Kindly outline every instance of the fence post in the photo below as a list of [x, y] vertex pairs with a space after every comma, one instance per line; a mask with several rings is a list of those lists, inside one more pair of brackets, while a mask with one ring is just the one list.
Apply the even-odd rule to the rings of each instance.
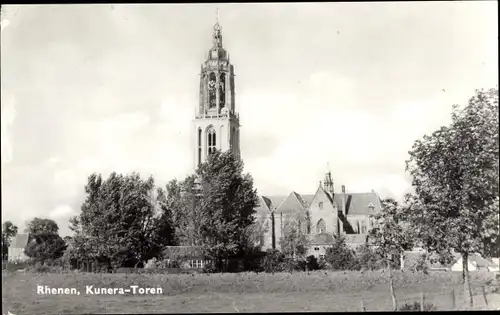
[[455, 291], [454, 287], [451, 291], [452, 305], [452, 309], [455, 310], [456, 308], [456, 298]]
[[366, 311], [365, 306], [363, 300], [361, 300], [361, 311], [364, 312]]
[[486, 295], [486, 291], [484, 286], [482, 286], [482, 292], [484, 300], [486, 306], [488, 306], [487, 296]]
[[422, 311], [424, 311], [424, 294], [425, 293], [421, 292], [420, 297], [420, 311], [424, 312]]

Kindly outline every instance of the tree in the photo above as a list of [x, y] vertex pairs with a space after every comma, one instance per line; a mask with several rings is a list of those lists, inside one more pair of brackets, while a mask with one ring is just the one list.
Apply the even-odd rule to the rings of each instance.
[[25, 249], [25, 254], [36, 262], [39, 262], [43, 265], [46, 261], [61, 258], [66, 248], [66, 244], [63, 239], [59, 236], [58, 232], [59, 228], [56, 222], [50, 219], [38, 218], [36, 217], [28, 223], [29, 241]]
[[467, 261], [470, 253], [479, 253], [487, 257], [491, 255], [498, 241], [499, 229], [499, 173], [498, 87], [487, 91], [481, 90], [476, 91], [476, 95], [471, 98], [465, 108], [461, 109], [456, 105], [453, 106], [451, 126], [444, 126], [430, 135], [425, 135], [422, 140], [417, 140], [409, 153], [410, 157], [406, 164], [406, 168], [413, 177], [413, 185], [415, 190], [413, 209], [419, 212], [411, 217], [411, 224], [422, 237], [430, 251], [436, 252], [451, 249], [461, 254], [464, 262], [463, 267], [464, 288], [469, 294], [470, 305], [472, 302]]
[[166, 189], [166, 197], [165, 210], [169, 212], [171, 216], [172, 224], [175, 229], [175, 244], [187, 246], [196, 246], [201, 245], [203, 239], [201, 235], [201, 229], [203, 218], [199, 192], [195, 184], [196, 176], [190, 175], [184, 181], [180, 182], [174, 179], [167, 184]]
[[306, 222], [305, 217], [300, 214], [289, 213], [285, 213], [283, 221], [283, 236], [280, 240], [280, 244], [281, 250], [285, 256], [294, 258], [305, 259], [309, 243], [307, 238], [303, 230], [306, 226]]
[[8, 254], [8, 249], [11, 243], [13, 237], [17, 236], [18, 227], [14, 225], [11, 221], [7, 221], [2, 224], [2, 259], [6, 261]]
[[165, 200], [163, 191], [155, 188], [153, 177], [143, 181], [137, 173], [129, 175], [119, 175], [113, 172], [107, 180], [102, 180], [101, 175], [93, 174], [89, 177], [85, 190], [87, 197], [81, 208], [81, 214], [76, 218], [72, 219], [70, 228], [77, 232], [72, 247], [72, 251], [86, 256], [86, 259], [94, 259], [106, 264], [111, 268], [138, 266], [158, 254], [163, 246], [169, 244], [172, 240], [172, 227], [165, 211]]
[[348, 270], [357, 269], [357, 263], [354, 251], [348, 247], [345, 236], [341, 234], [334, 238], [332, 244], [327, 248], [325, 258], [326, 261], [330, 266], [333, 270]]
[[377, 248], [377, 252], [383, 257], [389, 272], [389, 281], [394, 310], [397, 311], [397, 302], [394, 294], [392, 268], [396, 266], [405, 249], [409, 249], [413, 246], [410, 241], [410, 235], [404, 225], [405, 213], [400, 204], [392, 198], [389, 198], [382, 200], [382, 211], [372, 216], [376, 222], [376, 226], [370, 230], [369, 235], [370, 239]]
[[243, 162], [235, 158], [230, 151], [222, 152], [216, 151], [209, 155], [207, 162], [201, 164], [197, 171], [197, 175], [201, 183], [200, 202], [201, 215], [199, 225], [203, 244], [208, 254], [215, 259], [218, 269], [222, 268], [223, 261], [243, 251], [248, 242], [246, 230], [254, 221], [254, 213], [259, 201], [256, 191], [253, 187], [253, 178], [248, 174], [243, 174]]

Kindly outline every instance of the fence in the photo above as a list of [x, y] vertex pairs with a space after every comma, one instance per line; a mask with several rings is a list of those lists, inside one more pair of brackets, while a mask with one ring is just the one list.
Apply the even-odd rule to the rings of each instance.
[[[479, 283], [471, 282], [471, 290], [473, 301], [473, 307], [470, 306], [468, 298], [464, 291], [463, 284], [457, 284], [449, 289], [440, 293], [429, 293], [421, 292], [413, 294], [399, 296], [395, 292], [397, 307], [399, 311], [403, 305], [418, 305], [418, 310], [436, 310], [440, 311], [445, 310], [456, 310], [485, 309], [492, 309], [492, 307], [500, 307], [498, 300], [493, 302], [488, 300], [488, 294], [495, 292], [499, 292], [499, 285], [484, 285], [484, 283]], [[359, 310], [363, 312], [373, 310], [393, 310], [394, 306], [390, 294], [387, 299], [381, 302], [379, 298], [362, 299], [360, 303]], [[433, 309], [427, 309], [432, 305]]]

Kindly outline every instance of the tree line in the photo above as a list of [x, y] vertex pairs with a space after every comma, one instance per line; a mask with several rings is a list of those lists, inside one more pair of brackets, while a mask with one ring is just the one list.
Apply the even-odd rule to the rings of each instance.
[[[142, 267], [150, 258], [162, 259], [162, 248], [169, 245], [201, 246], [220, 270], [225, 260], [252, 254], [256, 251], [255, 244], [263, 232], [260, 220], [253, 218], [258, 199], [251, 175], [243, 173], [243, 163], [228, 152], [216, 152], [191, 175], [181, 181], [172, 180], [164, 188], [156, 186], [152, 176], [145, 180], [137, 174], [125, 175], [113, 173], [105, 180], [100, 174], [91, 174], [85, 187], [86, 197], [79, 215], [69, 220], [74, 236], [64, 242], [57, 236], [57, 226], [38, 218], [30, 227], [35, 243], [28, 246], [26, 253], [31, 257], [43, 261], [51, 250], [69, 261], [89, 259], [97, 261], [110, 269], [121, 267]], [[391, 199], [384, 200], [382, 212], [372, 216], [377, 224], [369, 231], [370, 241], [387, 267], [406, 249], [417, 246], [434, 255], [442, 262], [451, 261], [453, 252], [460, 253], [465, 262], [472, 253], [478, 253], [485, 257], [499, 257], [499, 181], [498, 88], [487, 90], [478, 90], [465, 107], [454, 106], [451, 115], [451, 123], [415, 141], [406, 162], [406, 169], [412, 177], [413, 192], [406, 195], [402, 203]], [[285, 236], [280, 241], [282, 250], [279, 255], [270, 250], [263, 266], [269, 266], [287, 257], [293, 257], [306, 262], [307, 238], [293, 222], [287, 225]], [[11, 223], [2, 227], [2, 251], [7, 246], [10, 238], [18, 231]], [[468, 286], [468, 266], [463, 264], [463, 282]], [[342, 249], [331, 257], [351, 255]]]

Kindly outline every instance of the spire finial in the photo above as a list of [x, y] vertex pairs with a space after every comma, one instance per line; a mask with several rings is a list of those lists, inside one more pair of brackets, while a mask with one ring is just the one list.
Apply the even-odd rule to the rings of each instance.
[[216, 11], [216, 23], [219, 24], [219, 9], [217, 6]]

